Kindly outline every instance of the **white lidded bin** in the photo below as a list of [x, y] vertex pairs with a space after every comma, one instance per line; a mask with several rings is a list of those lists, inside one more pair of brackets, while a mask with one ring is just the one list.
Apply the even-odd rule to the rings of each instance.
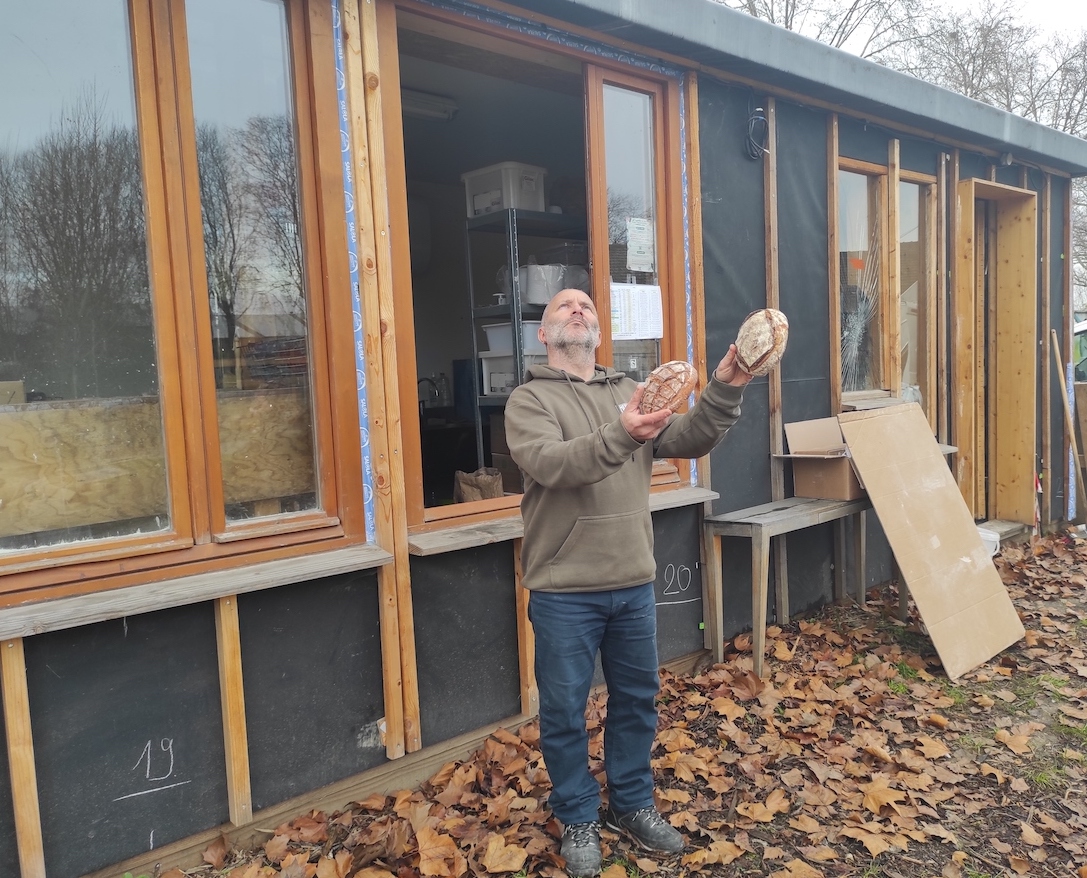
[[983, 543], [991, 556], [995, 556], [999, 550], [1000, 544], [1000, 537], [997, 532], [980, 526], [978, 526], [977, 531]]
[[[492, 354], [513, 354], [513, 341], [510, 321], [505, 323], [489, 324], [483, 327], [487, 340], [488, 352]], [[546, 354], [546, 349], [538, 337], [538, 330], [541, 325], [541, 321], [522, 321], [522, 351], [526, 354]]]
[[[515, 369], [515, 358], [510, 354], [497, 354], [493, 352], [480, 353], [480, 360], [483, 383], [483, 396], [504, 396], [509, 394], [520, 382], [523, 377], [516, 374]], [[534, 354], [526, 354], [523, 359], [526, 369], [531, 365], [546, 362], [546, 355]]]
[[503, 162], [461, 174], [465, 187], [467, 216], [472, 217], [510, 208], [543, 212], [546, 208], [544, 185], [547, 172], [545, 168], [514, 162]]

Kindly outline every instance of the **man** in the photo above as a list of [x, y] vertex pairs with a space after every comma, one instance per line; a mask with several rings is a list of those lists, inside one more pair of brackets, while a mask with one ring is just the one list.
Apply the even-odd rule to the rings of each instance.
[[537, 335], [547, 349], [547, 365], [530, 366], [526, 381], [512, 392], [504, 414], [509, 451], [526, 476], [521, 508], [524, 521], [523, 584], [530, 592], [529, 613], [536, 639], [535, 669], [540, 698], [541, 746], [553, 787], [549, 806], [563, 826], [561, 853], [571, 878], [596, 875], [600, 870], [600, 787], [589, 771], [585, 710], [598, 650], [609, 694], [604, 756], [610, 800], [603, 823], [649, 851], [680, 852], [684, 838], [655, 811], [650, 756], [656, 730], [658, 678], [652, 523], [648, 502], [653, 457], [698, 457], [709, 453], [739, 416], [743, 388], [752, 377], [737, 366], [734, 345], [717, 366], [711, 381], [689, 412], [678, 417], [666, 409], [649, 415], [638, 412], [644, 386], [613, 370], [595, 364], [595, 352], [601, 341], [598, 316], [588, 294], [567, 288], [548, 303]]

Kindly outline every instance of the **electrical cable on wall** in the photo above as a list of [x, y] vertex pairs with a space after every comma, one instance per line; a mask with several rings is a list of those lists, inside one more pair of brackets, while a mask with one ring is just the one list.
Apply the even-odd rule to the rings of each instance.
[[749, 113], [747, 124], [746, 145], [746, 153], [749, 158], [757, 161], [769, 152], [767, 145], [769, 132], [769, 128], [764, 109], [761, 107], [757, 107]]

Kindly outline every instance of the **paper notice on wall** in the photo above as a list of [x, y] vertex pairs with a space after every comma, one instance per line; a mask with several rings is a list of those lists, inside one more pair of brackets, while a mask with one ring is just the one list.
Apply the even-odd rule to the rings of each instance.
[[611, 319], [613, 340], [658, 339], [663, 337], [663, 317], [662, 294], [660, 286], [652, 285], [618, 284], [614, 282], [611, 286]]
[[627, 269], [636, 272], [655, 272], [655, 243], [653, 223], [649, 219], [643, 218], [628, 218], [626, 222], [627, 242]]

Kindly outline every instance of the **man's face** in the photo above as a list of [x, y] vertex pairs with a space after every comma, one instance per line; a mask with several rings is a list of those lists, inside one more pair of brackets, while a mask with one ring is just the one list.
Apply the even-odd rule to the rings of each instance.
[[538, 337], [545, 345], [566, 350], [583, 350], [591, 353], [600, 345], [601, 337], [596, 309], [590, 297], [582, 290], [564, 290], [554, 296], [546, 307]]

